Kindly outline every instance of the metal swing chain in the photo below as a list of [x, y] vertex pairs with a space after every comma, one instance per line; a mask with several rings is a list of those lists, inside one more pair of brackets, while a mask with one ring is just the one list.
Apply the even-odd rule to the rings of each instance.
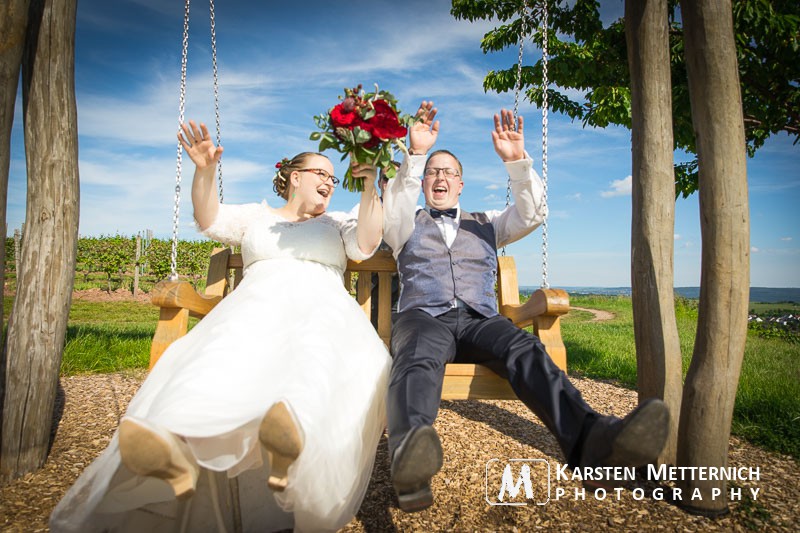
[[523, 0], [523, 10], [521, 14], [521, 29], [516, 76], [515, 87], [514, 86], [515, 98], [513, 112], [513, 127], [516, 128], [516, 122], [518, 114], [519, 101], [521, 89], [521, 83], [523, 59], [524, 40], [527, 34], [527, 17], [528, 11], [527, 2]]
[[[221, 127], [219, 101], [218, 72], [217, 57], [215, 23], [215, 13], [214, 0], [210, 0], [210, 17], [211, 39], [212, 60], [213, 74], [213, 84], [215, 111], [216, 129], [216, 145], [221, 146]], [[223, 191], [222, 166], [222, 161], [220, 158], [217, 168], [217, 174], [219, 197], [219, 202], [223, 203], [224, 198]]]
[[[548, 49], [549, 17], [547, 0], [543, 1], [542, 20], [543, 33], [542, 42], [542, 160], [543, 205], [547, 208], [548, 202], [548, 94], [547, 89], [549, 84], [548, 77]], [[549, 284], [547, 279], [548, 247], [548, 214], [544, 216], [542, 227], [542, 288], [549, 288]]]
[[[177, 146], [176, 169], [176, 179], [174, 199], [173, 219], [172, 242], [170, 260], [170, 274], [167, 278], [171, 281], [178, 281], [177, 264], [178, 228], [180, 205], [182, 170], [182, 149], [181, 142], [178, 141]], [[186, 84], [189, 26], [190, 0], [185, 0], [184, 21], [182, 46], [181, 75], [179, 103], [179, 123], [178, 134], [181, 132], [180, 126], [184, 123], [184, 119], [186, 94]]]
[[[527, 33], [527, 14], [528, 10], [526, 1], [523, 1], [523, 9], [521, 19], [521, 29], [516, 76], [514, 91], [515, 96], [514, 100], [513, 117], [512, 127], [516, 129], [519, 103], [521, 88], [522, 67], [524, 44], [525, 37]], [[511, 202], [511, 180], [509, 176], [507, 182], [505, 207], [508, 208]], [[501, 255], [505, 257], [505, 246], [501, 250]]]

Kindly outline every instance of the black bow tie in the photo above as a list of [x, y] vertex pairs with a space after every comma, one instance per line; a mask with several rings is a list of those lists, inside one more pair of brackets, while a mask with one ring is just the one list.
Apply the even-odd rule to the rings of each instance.
[[455, 219], [457, 215], [457, 208], [453, 207], [455, 208], [445, 209], [447, 210], [430, 209], [430, 214], [432, 218], [439, 218], [443, 216], [451, 217]]

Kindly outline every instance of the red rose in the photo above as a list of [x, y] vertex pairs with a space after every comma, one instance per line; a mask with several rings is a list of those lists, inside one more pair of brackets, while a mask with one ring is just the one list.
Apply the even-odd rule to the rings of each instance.
[[[363, 148], [373, 148], [377, 146], [382, 142], [381, 139], [374, 135], [367, 141], [363, 143]], [[361, 128], [371, 132], [367, 127], [366, 123], [361, 126]]]
[[399, 123], [397, 113], [385, 100], [379, 99], [372, 102], [375, 110], [375, 114], [366, 124], [361, 126], [372, 134], [374, 138], [386, 140], [405, 137], [407, 133], [407, 129]]
[[344, 127], [351, 130], [361, 122], [361, 119], [357, 112], [352, 108], [348, 113], [344, 108], [344, 103], [340, 103], [331, 109], [330, 114], [331, 122], [334, 128]]

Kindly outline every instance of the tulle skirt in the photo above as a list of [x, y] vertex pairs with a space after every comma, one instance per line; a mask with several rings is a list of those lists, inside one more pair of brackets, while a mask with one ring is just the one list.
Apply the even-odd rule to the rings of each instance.
[[[369, 481], [377, 446], [385, 426], [385, 398], [390, 365], [389, 354], [356, 301], [347, 293], [336, 270], [320, 263], [290, 259], [259, 261], [249, 267], [242, 283], [186, 336], [173, 343], [157, 363], [129, 405], [126, 416], [163, 428], [185, 439], [202, 470], [195, 495], [184, 503], [176, 500], [170, 485], [159, 479], [133, 475], [120, 461], [117, 434], [103, 453], [83, 473], [56, 508], [50, 520], [52, 531], [215, 531], [220, 530], [269, 531], [290, 528], [310, 531], [335, 530], [347, 524], [358, 511]], [[289, 470], [289, 484], [284, 492], [271, 492], [266, 483], [269, 466], [258, 440], [258, 427], [266, 411], [277, 401], [288, 403], [305, 437], [303, 451]]]

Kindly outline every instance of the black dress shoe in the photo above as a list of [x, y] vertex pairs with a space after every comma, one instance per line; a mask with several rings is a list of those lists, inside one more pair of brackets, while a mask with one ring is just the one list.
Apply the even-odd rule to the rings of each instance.
[[399, 507], [406, 512], [414, 512], [423, 510], [431, 506], [434, 501], [430, 487], [430, 479], [441, 469], [443, 462], [443, 454], [440, 441], [436, 432], [431, 426], [418, 426], [410, 430], [394, 454], [391, 465], [392, 482], [398, 497]]
[[[581, 469], [607, 466], [618, 467], [639, 467], [656, 462], [667, 440], [669, 429], [669, 412], [665, 403], [659, 399], [651, 398], [643, 402], [623, 419], [608, 416], [600, 418], [593, 424], [584, 442], [580, 464]], [[596, 485], [601, 486], [610, 485], [601, 481]]]

